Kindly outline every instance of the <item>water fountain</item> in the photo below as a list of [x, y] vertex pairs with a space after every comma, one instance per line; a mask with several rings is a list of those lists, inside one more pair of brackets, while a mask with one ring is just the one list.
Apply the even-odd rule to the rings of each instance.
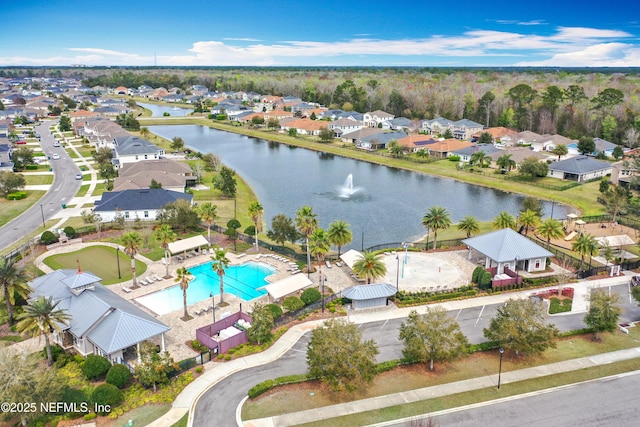
[[360, 190], [359, 188], [354, 188], [353, 183], [353, 175], [349, 174], [345, 180], [343, 185], [339, 189], [338, 193], [339, 197], [346, 198], [353, 196], [356, 192]]

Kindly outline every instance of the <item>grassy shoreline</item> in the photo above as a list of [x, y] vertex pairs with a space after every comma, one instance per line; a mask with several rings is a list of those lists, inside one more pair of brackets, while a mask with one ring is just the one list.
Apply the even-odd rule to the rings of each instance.
[[381, 165], [442, 177], [454, 179], [463, 182], [472, 184], [557, 202], [573, 207], [583, 214], [588, 215], [600, 214], [604, 212], [604, 208], [597, 202], [598, 188], [598, 182], [587, 183], [564, 191], [552, 190], [531, 185], [518, 181], [508, 181], [500, 178], [456, 170], [456, 163], [445, 160], [427, 163], [416, 163], [400, 158], [388, 157], [350, 148], [345, 144], [337, 142], [326, 144], [304, 137], [292, 137], [272, 131], [249, 129], [243, 126], [236, 126], [211, 120], [204, 117], [187, 116], [148, 119], [140, 118], [141, 126], [164, 125], [198, 124], [216, 129], [282, 143], [289, 145], [332, 154]]

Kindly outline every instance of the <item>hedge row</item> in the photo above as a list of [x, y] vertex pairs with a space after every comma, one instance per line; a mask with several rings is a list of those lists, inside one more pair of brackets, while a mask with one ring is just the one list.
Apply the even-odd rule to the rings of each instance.
[[248, 396], [252, 399], [278, 386], [290, 384], [294, 384], [312, 380], [317, 379], [309, 374], [299, 374], [297, 375], [290, 375], [264, 381], [252, 387], [248, 392]]
[[474, 289], [469, 289], [465, 290], [449, 291], [442, 293], [429, 293], [409, 294], [397, 293], [397, 299], [401, 305], [407, 305], [418, 304], [463, 298], [472, 297], [477, 295], [477, 291]]

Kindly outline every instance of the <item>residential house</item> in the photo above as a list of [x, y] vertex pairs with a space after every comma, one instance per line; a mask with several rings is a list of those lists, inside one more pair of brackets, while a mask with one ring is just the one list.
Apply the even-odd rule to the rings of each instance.
[[482, 152], [486, 155], [491, 155], [494, 153], [503, 153], [503, 150], [491, 144], [480, 144], [474, 143], [473, 145], [454, 151], [453, 154], [460, 156], [460, 162], [467, 163], [471, 162], [471, 157], [478, 152]]
[[386, 121], [392, 120], [395, 116], [389, 113], [379, 110], [375, 110], [377, 111], [369, 112], [365, 113], [363, 117], [363, 125], [374, 128], [377, 127]]
[[162, 189], [179, 192], [185, 192], [185, 188], [195, 186], [197, 178], [189, 166], [184, 163], [168, 159], [160, 159], [158, 160], [148, 160], [124, 164], [119, 171], [119, 176], [115, 179], [113, 191], [119, 191], [133, 189], [148, 189], [153, 179], [164, 188]]
[[145, 160], [159, 159], [165, 155], [164, 150], [147, 140], [136, 136], [128, 135], [127, 136], [114, 138], [114, 144], [113, 148], [114, 154], [113, 160], [114, 165], [118, 168], [125, 164]]
[[90, 273], [81, 271], [79, 267], [78, 270], [67, 269], [57, 270], [34, 279], [29, 284], [33, 290], [29, 298], [30, 302], [41, 296], [47, 298], [51, 297], [58, 304], [57, 308], [64, 310], [71, 317], [67, 325], [61, 325], [61, 332], [53, 332], [53, 342], [65, 349], [73, 349], [83, 356], [94, 354], [106, 357], [112, 364], [121, 363], [126, 359], [130, 360], [139, 355], [140, 343], [149, 340], [160, 340], [161, 350], [165, 350], [165, 334], [170, 328], [132, 303], [124, 299], [100, 283], [100, 278]]
[[360, 129], [352, 132], [347, 133], [343, 133], [341, 137], [341, 141], [355, 144], [356, 145], [363, 139], [375, 135], [386, 133], [387, 131], [377, 128], [372, 128], [364, 127]]
[[383, 123], [383, 128], [387, 128], [394, 130], [398, 130], [407, 133], [412, 129], [417, 127], [414, 121], [404, 117], [399, 117], [387, 121]]
[[593, 155], [595, 156], [602, 153], [608, 157], [613, 157], [613, 151], [618, 145], [600, 138], [594, 138], [595, 148]]
[[460, 140], [470, 140], [474, 134], [482, 130], [484, 126], [468, 119], [462, 119], [453, 123], [453, 137]]
[[510, 147], [505, 149], [493, 152], [487, 155], [493, 160], [494, 164], [498, 159], [504, 155], [510, 155], [512, 160], [516, 163], [516, 168], [518, 168], [523, 161], [530, 158], [535, 158], [541, 161], [545, 161], [550, 159], [550, 157], [546, 155], [537, 152], [533, 152], [529, 147]]
[[539, 142], [531, 144], [532, 151], [552, 151], [556, 146], [561, 145], [565, 145], [569, 150], [569, 154], [573, 155], [578, 154], [577, 149], [572, 152], [572, 146], [573, 148], [577, 147], [577, 141], [568, 138], [561, 135], [540, 135], [540, 139]]
[[440, 135], [444, 134], [448, 129], [453, 133], [454, 127], [454, 122], [450, 120], [440, 117], [438, 117], [433, 119], [421, 121], [421, 129], [432, 135]]
[[543, 142], [542, 135], [536, 133], [531, 131], [523, 131], [518, 133], [516, 139], [516, 144], [530, 146], [533, 151], [547, 151], [546, 146]]
[[402, 147], [405, 152], [413, 153], [417, 152], [422, 149], [428, 150], [428, 146], [438, 141], [429, 135], [419, 134], [411, 134], [397, 140], [398, 144]]
[[588, 156], [581, 155], [554, 163], [549, 165], [549, 171], [547, 176], [555, 178], [583, 182], [603, 177], [611, 174], [612, 170], [611, 164], [607, 162], [597, 160]]
[[435, 142], [426, 146], [430, 156], [438, 158], [447, 158], [455, 152], [464, 148], [469, 147], [473, 145], [473, 143], [466, 141], [459, 140], [454, 138], [450, 138], [448, 139], [442, 139]]
[[303, 118], [299, 119], [294, 118], [292, 119], [283, 120], [280, 122], [281, 130], [282, 132], [286, 133], [292, 128], [296, 129], [297, 133], [301, 135], [319, 135], [322, 128], [328, 128], [328, 122], [324, 121], [312, 120], [307, 118]]
[[274, 119], [281, 120], [287, 118], [293, 118], [294, 116], [293, 112], [283, 110], [281, 109], [275, 109], [264, 113], [264, 117], [266, 122], [270, 119]]
[[132, 221], [136, 219], [148, 221], [153, 221], [157, 219], [158, 212], [168, 205], [180, 199], [184, 199], [191, 203], [193, 196], [182, 192], [172, 191], [165, 189], [133, 189], [129, 190], [107, 192], [103, 193], [100, 200], [95, 201], [94, 212], [100, 214], [104, 222], [112, 222], [117, 216], [122, 215], [126, 221]]
[[334, 121], [328, 122], [328, 128], [337, 136], [335, 137], [340, 137], [344, 134], [356, 131], [362, 129], [363, 123], [354, 119], [346, 118], [341, 118]]
[[633, 177], [639, 175], [639, 171], [635, 166], [635, 162], [632, 160], [623, 160], [612, 164], [612, 170], [610, 180], [612, 184], [617, 185], [619, 184], [624, 186], [628, 186], [631, 182]]
[[366, 150], [370, 150], [385, 149], [391, 141], [395, 140], [396, 141], [406, 136], [405, 132], [393, 131], [383, 131], [379, 133], [371, 134], [358, 139], [358, 140], [355, 144], [357, 148]]
[[0, 137], [0, 171], [7, 171], [12, 172], [14, 169], [14, 164], [12, 161], [12, 146], [9, 142], [5, 137]]
[[484, 129], [474, 134], [471, 141], [479, 139], [482, 134], [486, 133], [490, 135], [494, 144], [499, 145], [505, 147], [512, 146], [518, 144], [518, 132], [508, 128], [504, 127], [494, 127], [490, 128]]

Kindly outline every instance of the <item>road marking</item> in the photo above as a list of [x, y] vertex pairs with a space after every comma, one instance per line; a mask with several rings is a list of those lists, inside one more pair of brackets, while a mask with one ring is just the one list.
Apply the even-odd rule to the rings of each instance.
[[389, 321], [389, 319], [387, 319], [381, 327], [380, 330], [381, 330], [386, 326]]
[[458, 318], [462, 312], [462, 309], [460, 309], [455, 317], [456, 322], [458, 319]]
[[486, 306], [487, 305], [483, 305], [480, 313], [479, 314], [475, 324], [474, 327], [477, 327], [477, 325], [479, 321], [481, 318], [483, 312]]

